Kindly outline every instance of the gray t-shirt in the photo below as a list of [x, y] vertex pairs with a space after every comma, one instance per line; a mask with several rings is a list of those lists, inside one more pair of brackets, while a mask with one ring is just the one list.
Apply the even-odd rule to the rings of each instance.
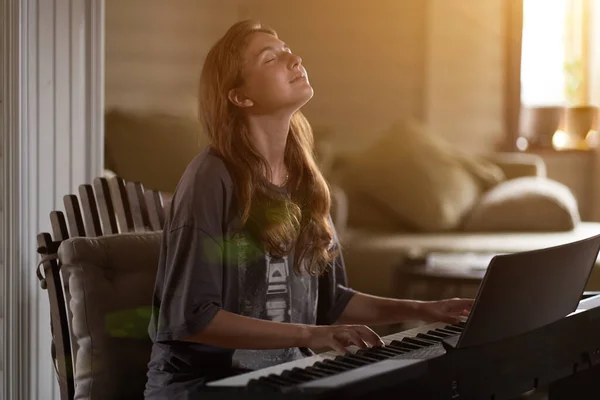
[[[297, 275], [293, 270], [293, 254], [282, 258], [271, 257], [262, 250], [244, 229], [238, 231], [239, 215], [234, 199], [232, 179], [222, 159], [209, 147], [197, 156], [186, 169], [175, 192], [169, 214], [166, 219], [153, 301], [153, 311], [149, 331], [153, 346], [149, 367], [146, 398], [162, 397], [161, 390], [180, 388], [187, 390], [203, 384], [207, 381], [231, 374], [232, 368], [257, 369], [297, 359], [310, 354], [310, 350], [297, 348], [274, 350], [236, 350], [180, 341], [204, 329], [220, 309], [246, 316], [275, 321], [318, 325], [331, 324], [338, 319], [354, 292], [346, 287], [345, 269], [341, 253], [325, 275], [315, 277], [307, 274]], [[273, 190], [286, 190], [272, 185]], [[336, 236], [334, 245], [340, 246]]]

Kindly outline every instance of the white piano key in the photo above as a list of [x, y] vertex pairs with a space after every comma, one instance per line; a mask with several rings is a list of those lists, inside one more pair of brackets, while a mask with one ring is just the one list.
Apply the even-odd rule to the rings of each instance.
[[[208, 386], [245, 386], [250, 380], [255, 379], [272, 374], [281, 374], [283, 371], [298, 367], [299, 368], [305, 368], [311, 366], [317, 362], [327, 359], [333, 359], [342, 354], [335, 351], [328, 351], [317, 355], [298, 360], [285, 363], [223, 379], [207, 383]], [[382, 337], [382, 339], [386, 345], [390, 344], [393, 340], [400, 340], [405, 337], [413, 337], [420, 333], [425, 333], [433, 329], [440, 328], [444, 328], [450, 324], [439, 322], [425, 325]], [[349, 345], [348, 350], [352, 353], [357, 351], [358, 347]]]

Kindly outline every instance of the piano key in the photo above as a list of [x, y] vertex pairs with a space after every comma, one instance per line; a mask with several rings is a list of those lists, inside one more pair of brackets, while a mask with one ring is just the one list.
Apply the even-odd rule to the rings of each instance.
[[293, 372], [289, 370], [286, 370], [282, 372], [280, 376], [284, 378], [294, 382], [295, 383], [301, 383], [309, 381], [315, 379], [315, 377], [313, 376], [302, 373], [302, 369], [298, 372]]
[[433, 345], [437, 342], [426, 339], [420, 338], [410, 337], [406, 337], [401, 340], [412, 344], [418, 345], [422, 347], [425, 347]]
[[405, 378], [409, 379], [412, 375], [417, 376], [426, 371], [426, 363], [420, 359], [401, 360], [395, 359], [391, 359], [352, 370], [329, 377], [301, 384], [298, 387], [302, 389], [317, 388], [332, 388], [339, 387], [350, 382], [354, 383], [367, 380], [372, 377], [391, 371], [402, 369], [406, 370]]
[[335, 361], [343, 362], [346, 363], [351, 364], [357, 367], [358, 367], [369, 364], [369, 362], [363, 360], [358, 357], [356, 357], [349, 355], [345, 355], [347, 356], [342, 356], [336, 357]]
[[314, 364], [313, 365], [313, 366], [307, 368], [314, 368], [320, 371], [328, 372], [329, 374], [333, 374], [345, 371], [349, 369], [348, 367], [336, 365], [326, 364], [322, 362], [318, 362]]
[[323, 364], [329, 365], [342, 367], [348, 370], [355, 368], [357, 366], [354, 364], [343, 361], [340, 361], [341, 356], [339, 356], [334, 359], [330, 360], [325, 360], [324, 359]]
[[354, 358], [352, 359], [362, 360], [367, 363], [371, 363], [379, 361], [381, 361], [375, 358], [372, 358], [366, 355], [357, 354], [355, 353], [356, 354], [345, 356], [347, 357]]
[[416, 335], [418, 336], [416, 337], [429, 340], [436, 342], [441, 342], [442, 338], [430, 334], [420, 333]]
[[448, 336], [458, 335], [456, 334], [458, 333], [454, 331], [441, 328], [438, 328], [433, 331], [444, 333]]
[[291, 371], [296, 371], [296, 370], [305, 372], [306, 373], [310, 374], [316, 377], [323, 377], [332, 375], [336, 373], [338, 373], [337, 372], [320, 367], [309, 366], [311, 367], [304, 368], [304, 369], [296, 367]]
[[386, 348], [382, 350], [383, 352], [388, 353], [399, 355], [403, 354], [414, 349], [408, 349], [400, 346], [396, 346], [391, 344], [387, 346], [386, 347]]
[[328, 352], [300, 359], [250, 372], [210, 382], [207, 383], [207, 386], [244, 386], [252, 379], [259, 378], [268, 375], [272, 373], [277, 374], [287, 369], [290, 369], [294, 367], [299, 367], [301, 368], [313, 365], [317, 362], [329, 359], [333, 359], [339, 353], [333, 352]]
[[403, 339], [402, 341], [398, 340], [395, 340], [391, 343], [386, 346], [386, 348], [392, 347], [391, 348], [400, 350], [405, 351], [417, 350], [423, 347], [423, 345], [408, 342]]
[[355, 354], [368, 357], [377, 359], [378, 360], [383, 360], [392, 357], [391, 353], [389, 352], [383, 352], [379, 349], [371, 349], [369, 350], [360, 350], [356, 353]]
[[[207, 383], [207, 386], [246, 386], [251, 379], [255, 379], [272, 374], [280, 374], [285, 370], [289, 370], [296, 367], [301, 368], [306, 368], [324, 360], [332, 360], [341, 354], [334, 351], [328, 351], [317, 355], [286, 363], [281, 364], [242, 374]], [[389, 335], [381, 338], [387, 346], [396, 341], [400, 342], [406, 337], [414, 337], [419, 333], [423, 333], [437, 328], [457, 330], [459, 334], [463, 327], [459, 325], [450, 325], [441, 322], [421, 326]], [[393, 346], [393, 350], [408, 351], [414, 349], [415, 344], [404, 343], [400, 345]], [[424, 341], [417, 344], [421, 347], [430, 345], [433, 343]], [[350, 346], [349, 350], [354, 353], [360, 349], [355, 346]], [[322, 368], [326, 368], [323, 364]], [[338, 364], [337, 368], [341, 367]]]
[[401, 341], [395, 340], [390, 343], [386, 348], [394, 348], [399, 350], [408, 351], [415, 350], [420, 348], [424, 346], [420, 345], [414, 344], [413, 343], [409, 343], [405, 341]]
[[295, 383], [295, 382], [285, 378], [281, 376], [281, 374], [275, 375], [277, 374], [273, 374], [259, 378], [259, 382], [261, 380], [272, 382], [278, 384], [282, 386], [290, 386]]
[[455, 326], [448, 326], [443, 329], [456, 333], [454, 334], [458, 334], [462, 333], [463, 329]]
[[374, 349], [370, 350], [371, 352], [375, 354], [379, 354], [391, 357], [401, 354], [405, 353], [406, 351], [387, 345], [387, 346]]
[[449, 336], [448, 334], [436, 331], [437, 330], [432, 330], [427, 332], [427, 335], [438, 337], [443, 339], [444, 338]]

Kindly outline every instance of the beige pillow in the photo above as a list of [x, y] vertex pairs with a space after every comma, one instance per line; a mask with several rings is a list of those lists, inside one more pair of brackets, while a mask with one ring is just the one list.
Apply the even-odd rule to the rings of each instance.
[[[504, 175], [498, 167], [482, 158], [466, 154], [453, 147], [440, 137], [428, 131], [419, 123], [408, 120], [396, 123], [369, 149], [345, 161], [339, 176], [341, 186], [349, 193], [349, 225], [356, 226], [355, 222], [366, 213], [373, 214], [373, 203], [382, 214], [371, 222], [381, 227], [382, 218], [400, 229], [410, 227], [417, 231], [434, 232], [457, 229], [462, 221], [463, 217], [477, 202], [482, 193], [504, 179]], [[377, 229], [377, 226], [369, 226], [370, 219], [366, 217], [360, 221], [360, 228]], [[363, 211], [363, 205], [370, 208]]]
[[472, 212], [465, 220], [464, 229], [470, 231], [563, 231], [572, 230], [580, 220], [577, 201], [569, 188], [558, 182], [546, 178], [536, 177], [523, 177], [502, 182], [483, 196]]

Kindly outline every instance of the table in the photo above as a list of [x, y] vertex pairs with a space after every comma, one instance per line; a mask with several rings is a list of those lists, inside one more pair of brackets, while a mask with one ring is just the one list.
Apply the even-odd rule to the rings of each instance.
[[485, 274], [490, 261], [495, 254], [487, 253], [460, 253], [432, 252], [420, 257], [408, 257], [403, 260], [402, 275], [398, 278], [402, 280], [401, 285], [407, 298], [426, 300], [436, 300], [454, 297], [474, 297]]

